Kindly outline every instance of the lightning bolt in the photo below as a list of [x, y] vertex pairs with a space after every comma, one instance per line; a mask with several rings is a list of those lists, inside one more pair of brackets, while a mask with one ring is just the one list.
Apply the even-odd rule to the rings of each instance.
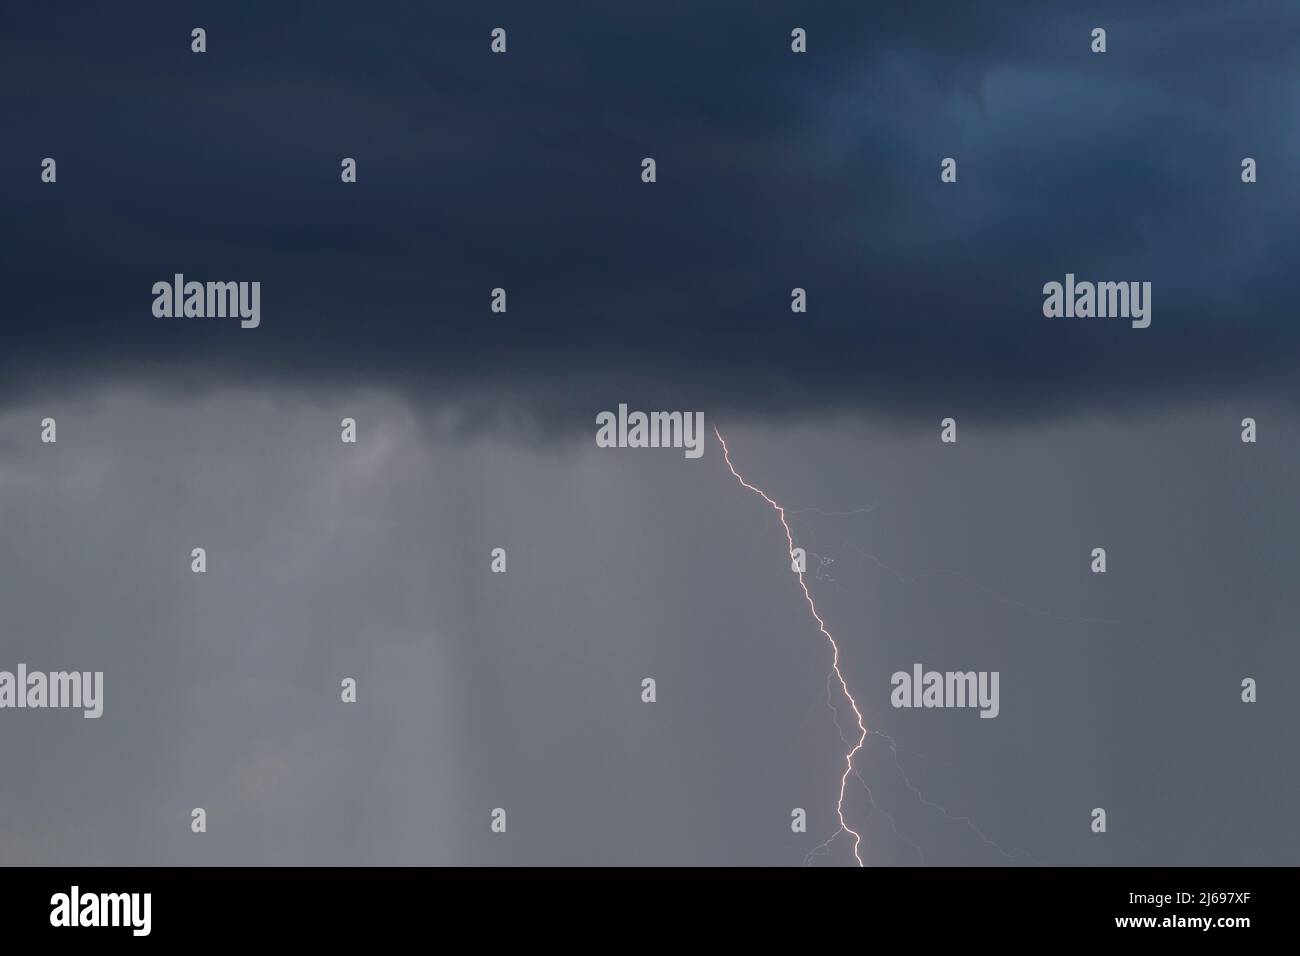
[[[861, 712], [851, 692], [839, 665], [840, 649], [819, 613], [805, 579], [804, 571], [796, 570], [798, 581], [812, 616], [816, 622], [819, 630], [829, 643], [833, 652], [832, 663], [832, 672], [839, 682], [841, 689], [853, 712], [860, 734], [858, 739], [845, 754], [845, 768], [841, 779], [836, 811], [841, 831], [846, 832], [853, 837], [853, 853], [859, 867], [865, 866], [860, 853], [861, 835], [849, 826], [844, 815], [844, 800], [849, 777], [855, 773], [854, 758], [864, 745], [868, 732]], [[722, 449], [725, 463], [732, 474], [742, 486], [760, 496], [777, 513], [787, 540], [788, 552], [792, 559], [795, 546], [790, 526], [787, 522], [785, 509], [759, 488], [746, 481], [731, 462], [727, 443], [715, 425], [714, 431]]]

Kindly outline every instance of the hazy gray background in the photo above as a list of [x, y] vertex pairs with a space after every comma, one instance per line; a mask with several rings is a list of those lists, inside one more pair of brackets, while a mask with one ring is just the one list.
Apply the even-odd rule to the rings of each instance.
[[[831, 832], [842, 749], [824, 699], [829, 657], [790, 572], [776, 515], [728, 474], [713, 442], [698, 462], [667, 450], [598, 450], [588, 438], [547, 447], [441, 438], [426, 416], [386, 393], [223, 390], [179, 401], [116, 387], [73, 401], [19, 405], [0, 417], [0, 596], [5, 667], [103, 669], [106, 713], [96, 722], [64, 710], [0, 713], [0, 859], [7, 863], [438, 863], [795, 864]], [[959, 444], [942, 447], [936, 426], [905, 434], [842, 418], [791, 428], [722, 422], [738, 468], [790, 509], [874, 510], [849, 516], [791, 515], [818, 572], [810, 581], [870, 726], [895, 737], [908, 778], [953, 817], [967, 816], [1018, 863], [1294, 863], [1300, 848], [1295, 824], [1296, 510], [1292, 507], [1300, 434], [1284, 414], [1245, 397], [1172, 417], [1138, 416], [1004, 431], [959, 418]], [[905, 786], [888, 747], [873, 736], [860, 762], [879, 812], [855, 785], [846, 804], [871, 864], [1010, 863], [970, 828], [921, 803]], [[1001, 671], [1001, 715], [890, 709], [888, 675], [917, 661], [934, 668]], [[1247, 412], [1261, 419], [1260, 444], [1242, 446], [1237, 422]], [[336, 423], [346, 414], [359, 421], [359, 444], [342, 445]], [[1259, 679], [1260, 703], [1239, 703], [1240, 677]], [[1108, 548], [1110, 572], [1088, 573], [1091, 547]], [[39, 444], [39, 420], [58, 418], [58, 444]], [[1110, 832], [1089, 833], [1091, 807], [1107, 807]], [[808, 808], [809, 834], [790, 833], [791, 807]], [[488, 552], [508, 548], [509, 572], [489, 574]], [[359, 703], [338, 700], [342, 676], [359, 679]], [[190, 833], [191, 807], [208, 809], [209, 833]], [[508, 834], [488, 832], [494, 806], [509, 811]], [[208, 548], [208, 574], [189, 571], [193, 546]], [[641, 677], [658, 679], [659, 702], [639, 701]], [[849, 862], [843, 841], [822, 862]]]
[[[105, 670], [106, 714], [0, 711], [0, 863], [794, 863], [830, 834], [843, 750], [825, 699], [829, 654], [792, 579], [777, 518], [708, 453], [596, 449], [594, 418], [603, 409], [699, 409], [722, 426], [746, 475], [796, 510], [796, 528], [817, 569], [812, 584], [869, 721], [904, 750], [871, 737], [846, 809], [874, 863], [1296, 863], [1300, 858], [1295, 741], [1300, 342], [1295, 289], [1300, 250], [1300, 7], [1260, 0], [1135, 4], [1128, 0], [797, 4], [725, 0], [692, 7], [575, 2], [310, 4], [147, 0], [123, 5], [6, 4], [0, 23], [0, 668]], [[889, 674], [911, 666], [1001, 671], [1001, 716], [889, 708]], [[1041, 287], [1070, 272], [1087, 281], [1151, 281], [1153, 324], [1043, 318]], [[151, 286], [179, 272], [196, 281], [261, 281], [261, 321], [153, 318]], [[958, 445], [939, 444], [940, 418], [959, 420]], [[1242, 676], [1260, 680], [1257, 705], [1238, 701]], [[1238, 440], [1245, 415], [1260, 420], [1258, 445]], [[338, 701], [343, 676], [360, 681], [356, 706]], [[793, 806], [809, 810], [808, 835], [789, 832]], [[358, 445], [338, 441], [343, 416], [359, 421]], [[487, 571], [495, 546], [508, 548], [508, 574]], [[190, 834], [193, 806], [208, 809], [209, 833]], [[1095, 546], [1110, 554], [1105, 577], [1087, 571]], [[1109, 810], [1107, 835], [1088, 831], [1094, 806]], [[495, 806], [510, 813], [505, 837], [487, 829]], [[790, 53], [792, 27], [808, 29], [808, 54]], [[808, 289], [808, 314], [788, 311], [794, 286]], [[658, 679], [659, 702], [639, 702], [642, 677]], [[45, 416], [58, 418], [58, 444], [38, 441]], [[208, 574], [189, 572], [194, 546], [208, 549]], [[508, 28], [508, 54], [489, 52], [495, 26]], [[358, 182], [339, 182], [341, 158], [357, 158]], [[508, 314], [488, 311], [496, 286], [509, 291]], [[189, 51], [193, 27], [208, 29], [208, 53]], [[1089, 52], [1095, 26], [1108, 29], [1108, 53]], [[644, 156], [658, 160], [658, 183], [640, 183]], [[42, 158], [58, 160], [58, 183], [40, 182]], [[939, 181], [945, 156], [958, 159], [958, 183]], [[1245, 156], [1258, 160], [1258, 183], [1239, 181]], [[843, 840], [819, 863], [851, 862]]]

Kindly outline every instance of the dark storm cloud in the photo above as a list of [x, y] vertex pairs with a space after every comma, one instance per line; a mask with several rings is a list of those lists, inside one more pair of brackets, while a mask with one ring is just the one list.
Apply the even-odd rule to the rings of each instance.
[[[1015, 418], [1284, 381], [1300, 345], [1291, 317], [1300, 140], [1293, 115], [1300, 14], [1271, 4], [1142, 11], [1125, 4], [1005, 4], [982, 11], [945, 3], [832, 9], [721, 4], [675, 9], [606, 5], [360, 8], [150, 4], [123, 9], [32, 8], [6, 14], [3, 48], [6, 334], [0, 369], [10, 394], [120, 376], [194, 388], [233, 380], [379, 384], [456, 400], [468, 423], [515, 414], [576, 423], [619, 400], [773, 414], [846, 408], [899, 417], [960, 411]], [[1153, 324], [1141, 332], [1118, 320], [1045, 320], [1041, 285], [1072, 271], [1082, 279], [1152, 281]], [[233, 320], [153, 318], [150, 285], [178, 271], [193, 279], [262, 281], [262, 328], [243, 332]], [[491, 56], [487, 34], [498, 24], [509, 29], [509, 54]], [[1260, 183], [1243, 186], [1238, 165], [1247, 154], [1260, 161]], [[811, 53], [789, 53], [789, 29], [807, 27]], [[939, 183], [941, 157], [958, 157], [959, 184]], [[509, 315], [488, 312], [489, 289], [508, 289]], [[809, 289], [809, 315], [789, 312], [791, 287]], [[1108, 28], [1110, 52], [1088, 52], [1091, 27]], [[43, 156], [59, 160], [57, 186], [37, 181]], [[339, 183], [341, 157], [358, 158], [359, 183]], [[208, 29], [209, 53], [189, 53], [191, 27]], [[639, 183], [641, 157], [657, 158], [659, 183]]]

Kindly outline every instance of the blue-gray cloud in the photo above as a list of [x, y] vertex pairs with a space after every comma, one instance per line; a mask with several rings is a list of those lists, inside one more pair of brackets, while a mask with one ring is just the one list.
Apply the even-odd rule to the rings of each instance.
[[[10, 11], [2, 43], [8, 224], [3, 241], [9, 323], [0, 368], [13, 391], [116, 377], [192, 386], [233, 380], [373, 383], [457, 399], [486, 417], [505, 411], [567, 421], [621, 399], [773, 415], [845, 408], [901, 417], [942, 409], [1016, 418], [1134, 400], [1172, 400], [1257, 383], [1286, 390], [1300, 341], [1290, 317], [1300, 140], [1290, 106], [1299, 90], [1300, 13], [1250, 4], [1227, 10], [1202, 2], [1169, 17], [1118, 5], [1008, 5], [996, 15], [926, 3], [890, 11], [720, 4], [685, 13], [608, 7], [407, 8], [372, 17], [332, 4], [301, 11], [159, 4], [118, 11]], [[261, 280], [264, 323], [254, 332], [230, 322], [153, 318], [149, 287], [179, 271], [192, 278]], [[1064, 275], [1154, 283], [1153, 327], [1139, 332], [1120, 322], [1044, 319], [1040, 288]], [[492, 56], [487, 33], [498, 24], [509, 29], [509, 53]], [[1259, 183], [1242, 185], [1238, 165], [1247, 154], [1260, 161]], [[792, 26], [809, 29], [809, 54], [788, 51]], [[1108, 28], [1109, 53], [1088, 52], [1091, 27]], [[359, 183], [339, 183], [341, 157], [358, 158]], [[508, 289], [510, 313], [489, 313], [489, 290]], [[939, 183], [941, 157], [958, 158], [958, 184]], [[58, 158], [59, 183], [39, 183], [38, 162]], [[209, 53], [189, 52], [189, 29], [208, 29]], [[658, 159], [659, 183], [639, 182], [641, 157]], [[810, 313], [789, 312], [792, 287], [808, 289]]]

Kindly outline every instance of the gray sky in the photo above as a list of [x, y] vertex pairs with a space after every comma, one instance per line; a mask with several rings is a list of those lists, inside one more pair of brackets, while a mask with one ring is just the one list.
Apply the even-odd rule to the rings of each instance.
[[[0, 713], [0, 753], [14, 770], [0, 798], [0, 859], [7, 863], [795, 864], [832, 832], [842, 747], [825, 699], [829, 657], [789, 570], [777, 516], [729, 475], [713, 441], [697, 462], [671, 450], [599, 450], [589, 439], [548, 446], [437, 437], [404, 401], [382, 392], [222, 390], [165, 404], [141, 390], [107, 389], [83, 401], [21, 404], [0, 415], [0, 604], [5, 610], [4, 668], [104, 670], [105, 715], [97, 722], [63, 710]], [[842, 647], [844, 671], [871, 728], [893, 736], [906, 778], [951, 817], [968, 817], [995, 846], [910, 792], [884, 739], [871, 737], [859, 763], [877, 809], [856, 785], [845, 802], [869, 863], [1291, 863], [1296, 859], [1294, 728], [1296, 513], [1291, 506], [1300, 434], [1278, 410], [1245, 397], [1239, 403], [1190, 407], [1183, 413], [1007, 429], [960, 418], [958, 444], [940, 445], [937, 426], [907, 434], [849, 418], [784, 429], [756, 422], [721, 423], [740, 471], [790, 509], [872, 510], [851, 515], [791, 514], [798, 542], [810, 550], [812, 595]], [[897, 710], [889, 706], [889, 674], [918, 662], [938, 670], [999, 670], [1001, 715], [981, 721], [972, 710]], [[1260, 419], [1260, 444], [1242, 445], [1237, 422], [1248, 412]], [[342, 445], [336, 423], [346, 414], [358, 419], [359, 444]], [[1108, 574], [1088, 573], [1092, 547], [1108, 548]], [[1241, 677], [1259, 679], [1259, 703], [1239, 702]], [[39, 443], [39, 420], [58, 419], [58, 444]], [[508, 573], [488, 573], [489, 550], [507, 548]], [[208, 834], [190, 834], [189, 810], [208, 810]], [[1089, 811], [1107, 808], [1109, 832], [1089, 833]], [[343, 676], [358, 678], [358, 704], [339, 701]], [[208, 549], [207, 575], [189, 571], [193, 546]], [[508, 833], [489, 833], [489, 812], [507, 808]], [[810, 832], [792, 834], [789, 813], [806, 807]], [[642, 677], [657, 678], [658, 702], [639, 701]], [[821, 863], [852, 862], [842, 836]]]
[[[745, 476], [788, 505], [817, 605], [841, 646], [843, 672], [872, 730], [844, 805], [869, 863], [1296, 863], [1297, 481], [1296, 219], [1300, 214], [1300, 7], [1190, 0], [1173, 16], [1119, 0], [1073, 3], [810, 5], [722, 0], [691, 10], [604, 3], [403, 4], [378, 17], [330, 0], [307, 5], [143, 0], [127, 9], [26, 4], [0, 10], [0, 197], [8, 226], [0, 232], [0, 668], [104, 670], [106, 714], [0, 711], [0, 863], [441, 863], [798, 864], [831, 833], [844, 749], [826, 689], [831, 657], [791, 573], [777, 516], [730, 475], [717, 453], [597, 449], [595, 415], [617, 408], [698, 411], [722, 427]], [[1000, 673], [1000, 715], [890, 707], [891, 673], [923, 667]], [[1151, 282], [1152, 323], [1044, 317], [1042, 287], [1070, 272], [1084, 281]], [[154, 316], [152, 286], [178, 273], [193, 281], [261, 282], [261, 323]], [[843, 836], [813, 863], [853, 862]], [[958, 419], [958, 444], [939, 443], [942, 417]], [[491, 548], [507, 548], [508, 572], [488, 573]], [[343, 416], [359, 421], [356, 446], [338, 440]], [[1259, 420], [1258, 444], [1238, 440], [1244, 416]], [[1092, 548], [1108, 549], [1107, 574], [1088, 572]], [[190, 834], [194, 806], [208, 810], [208, 834]], [[509, 29], [505, 56], [488, 48], [494, 26]], [[1242, 678], [1259, 680], [1258, 703], [1239, 701]], [[488, 831], [493, 807], [508, 810], [507, 834]], [[1089, 832], [1092, 808], [1108, 810], [1108, 833]], [[58, 419], [58, 443], [39, 442], [44, 417]], [[358, 703], [339, 701], [342, 678], [358, 680]], [[808, 810], [808, 833], [790, 832], [793, 807]], [[195, 546], [208, 549], [207, 574], [189, 571]], [[1109, 31], [1105, 55], [1089, 52], [1095, 26]], [[793, 27], [807, 29], [808, 53], [790, 52]], [[208, 30], [207, 53], [190, 52], [193, 27]], [[658, 680], [658, 701], [640, 702], [642, 678]], [[657, 182], [640, 182], [642, 158], [657, 159]], [[490, 312], [492, 289], [508, 291], [508, 312]], [[357, 159], [357, 182], [340, 181], [342, 158]], [[957, 159], [957, 182], [940, 182], [943, 158]]]

